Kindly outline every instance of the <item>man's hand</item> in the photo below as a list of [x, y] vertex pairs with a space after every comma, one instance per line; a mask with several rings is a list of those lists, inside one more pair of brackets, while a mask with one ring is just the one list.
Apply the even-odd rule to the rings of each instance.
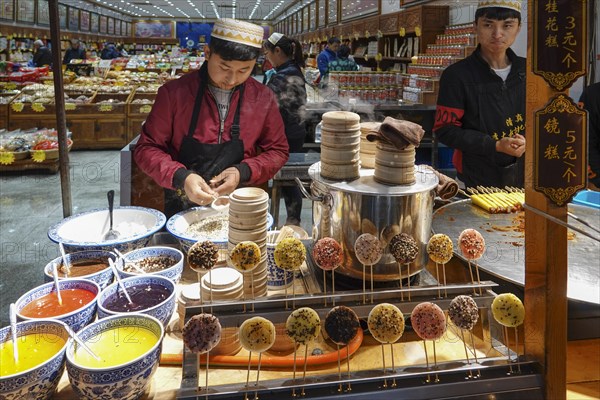
[[516, 157], [520, 157], [525, 153], [526, 142], [525, 137], [517, 133], [514, 137], [506, 137], [501, 139], [496, 142], [496, 151], [500, 152]]
[[237, 168], [233, 167], [229, 167], [222, 172], [218, 175], [214, 177], [210, 180], [210, 186], [220, 195], [228, 195], [236, 189], [239, 184], [240, 180], [240, 174]]
[[202, 177], [196, 174], [191, 174], [186, 177], [184, 184], [184, 190], [187, 196], [190, 201], [199, 205], [206, 205], [210, 204], [213, 200], [218, 195], [205, 181]]

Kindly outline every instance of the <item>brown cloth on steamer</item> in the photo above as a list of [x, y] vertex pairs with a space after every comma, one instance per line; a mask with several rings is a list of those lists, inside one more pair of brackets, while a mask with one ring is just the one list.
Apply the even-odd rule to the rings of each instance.
[[418, 147], [422, 138], [423, 138], [425, 132], [421, 126], [412, 122], [404, 120], [400, 120], [390, 117], [386, 117], [381, 125], [379, 132], [380, 135], [400, 150], [403, 150], [411, 145]]
[[436, 188], [436, 192], [437, 196], [444, 200], [448, 200], [452, 198], [457, 194], [459, 190], [459, 186], [457, 182], [453, 179], [441, 173], [430, 166], [426, 166], [427, 169], [432, 171], [438, 178], [439, 182]]

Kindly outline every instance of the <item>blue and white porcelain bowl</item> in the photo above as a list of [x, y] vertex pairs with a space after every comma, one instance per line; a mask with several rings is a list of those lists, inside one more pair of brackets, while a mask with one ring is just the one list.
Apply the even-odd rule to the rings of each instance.
[[[170, 279], [176, 283], [178, 283], [182, 274], [184, 266], [184, 256], [182, 252], [176, 248], [163, 246], [152, 246], [134, 250], [124, 255], [127, 260], [135, 263], [153, 257], [169, 257], [175, 260], [177, 262], [170, 267], [154, 272], [148, 274], [163, 276]], [[124, 278], [143, 275], [134, 269], [132, 271], [127, 272], [123, 270], [125, 264], [121, 263], [118, 263], [119, 277]]]
[[[166, 227], [167, 231], [177, 238], [181, 246], [182, 250], [186, 255], [192, 245], [201, 240], [208, 240], [212, 242], [221, 249], [227, 250], [228, 236], [228, 210], [215, 210], [211, 208], [203, 207], [194, 207], [178, 213], [171, 217], [167, 222]], [[191, 225], [207, 220], [208, 219], [222, 219], [226, 222], [223, 230], [222, 228], [217, 235], [198, 235], [190, 232], [189, 229]], [[273, 225], [273, 217], [267, 213], [267, 230]]]
[[[114, 252], [103, 250], [87, 250], [89, 251], [84, 251], [66, 254], [67, 262], [71, 264], [88, 260], [106, 260], [111, 259], [116, 262], [117, 256]], [[78, 278], [87, 279], [96, 282], [99, 286], [101, 290], [113, 282], [113, 273], [107, 261], [106, 268], [97, 272], [91, 274], [76, 276]], [[48, 263], [44, 268], [45, 280], [47, 282], [53, 281], [53, 277], [52, 272], [53, 268], [53, 264], [61, 265], [63, 261], [61, 257], [57, 257]], [[59, 272], [58, 277], [61, 279], [67, 279], [64, 275]]]
[[282, 289], [292, 285], [294, 281], [294, 272], [281, 269], [276, 265], [274, 256], [274, 252], [276, 245], [273, 243], [267, 243], [267, 287], [271, 289]]
[[[65, 340], [64, 346], [53, 356], [38, 365], [19, 373], [0, 377], [0, 398], [6, 400], [39, 399], [43, 400], [52, 398], [64, 371], [65, 363], [65, 352], [68, 344], [69, 336], [65, 324], [59, 321], [47, 319], [43, 320], [34, 320], [17, 323], [17, 337], [22, 337], [26, 335], [36, 335], [41, 340], [49, 340], [48, 334], [56, 335]], [[12, 340], [9, 326], [0, 329], [0, 343]]]
[[119, 238], [112, 240], [103, 240], [104, 235], [108, 231], [109, 223], [108, 209], [96, 209], [71, 216], [50, 227], [48, 237], [54, 242], [63, 244], [67, 252], [72, 252], [88, 250], [104, 250], [111, 251], [115, 248], [124, 253], [145, 246], [156, 232], [163, 228], [166, 221], [165, 215], [161, 211], [143, 207], [127, 206], [127, 207], [114, 207], [114, 217], [113, 228], [119, 232]]
[[153, 333], [157, 339], [156, 344], [139, 357], [117, 366], [102, 368], [95, 368], [83, 366], [77, 363], [74, 358], [76, 347], [75, 341], [71, 341], [67, 347], [66, 354], [66, 363], [68, 376], [72, 387], [78, 398], [90, 400], [107, 399], [131, 400], [136, 399], [143, 395], [153, 375], [158, 368], [164, 334], [164, 328], [161, 322], [152, 316], [132, 313], [127, 315], [117, 315], [98, 320], [81, 330], [78, 335], [83, 341], [93, 341], [96, 337], [116, 328], [124, 334], [118, 336], [124, 340], [135, 340], [135, 330], [143, 328]]
[[[59, 281], [61, 291], [71, 289], [81, 289], [89, 291], [94, 294], [94, 298], [86, 304], [71, 312], [51, 317], [53, 319], [63, 322], [76, 332], [91, 322], [94, 318], [96, 314], [97, 302], [101, 290], [98, 284], [93, 281], [79, 278], [75, 279], [64, 279]], [[21, 315], [21, 310], [28, 304], [42, 297], [55, 291], [55, 287], [53, 282], [49, 282], [36, 287], [22, 295], [15, 303], [15, 308], [17, 316], [20, 320], [38, 320], [43, 318], [32, 318]]]
[[[176, 292], [174, 282], [168, 278], [157, 275], [139, 275], [122, 279], [122, 282], [126, 289], [133, 286], [158, 285], [165, 287], [169, 291], [169, 296], [161, 302], [155, 305], [135, 312], [141, 314], [150, 315], [158, 319], [166, 327], [175, 310], [176, 300]], [[118, 282], [114, 282], [102, 291], [98, 299], [98, 318], [100, 319], [115, 315], [128, 315], [134, 312], [119, 312], [110, 310], [105, 307], [106, 300], [113, 295], [121, 292]]]

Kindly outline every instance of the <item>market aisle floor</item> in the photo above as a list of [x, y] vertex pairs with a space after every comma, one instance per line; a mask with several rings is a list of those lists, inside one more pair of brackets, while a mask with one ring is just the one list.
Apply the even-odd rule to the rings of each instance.
[[[5, 173], [0, 176], [0, 326], [7, 326], [9, 305], [31, 288], [44, 283], [43, 268], [49, 261], [59, 255], [58, 246], [47, 238], [47, 232], [49, 227], [63, 218], [62, 201], [60, 183], [60, 174], [26, 172], [24, 173]], [[96, 208], [107, 208], [106, 192], [111, 189], [116, 190], [115, 204], [119, 204], [119, 192], [120, 158], [118, 150], [106, 150], [102, 151], [74, 151], [70, 153], [70, 171], [73, 214]], [[302, 214], [302, 227], [309, 232], [312, 224], [311, 204], [305, 199]], [[284, 201], [280, 202], [280, 221], [285, 221]]]

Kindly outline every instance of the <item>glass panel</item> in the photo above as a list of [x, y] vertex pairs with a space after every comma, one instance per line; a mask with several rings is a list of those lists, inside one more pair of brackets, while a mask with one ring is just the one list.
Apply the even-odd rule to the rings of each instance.
[[80, 13], [80, 30], [83, 31], [89, 31], [90, 27], [90, 12], [81, 10]]
[[318, 13], [318, 27], [322, 27], [326, 25], [326, 0], [318, 0], [318, 6], [319, 4]]
[[343, 21], [354, 18], [367, 15], [373, 14], [379, 11], [379, 0], [341, 0], [341, 20]]
[[328, 0], [328, 5], [329, 7], [327, 13], [327, 24], [337, 23], [338, 19], [337, 10], [338, 0]]
[[311, 30], [315, 30], [317, 25], [317, 6], [316, 2], [315, 2], [310, 5], [310, 25], [309, 29]]

